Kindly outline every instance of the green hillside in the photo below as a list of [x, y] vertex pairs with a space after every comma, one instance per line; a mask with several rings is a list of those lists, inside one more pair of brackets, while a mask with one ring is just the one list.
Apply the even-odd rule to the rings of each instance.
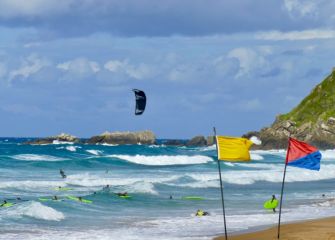
[[325, 121], [331, 116], [335, 117], [335, 72], [331, 74], [319, 84], [315, 87], [309, 95], [303, 99], [301, 103], [290, 112], [279, 116], [279, 120], [290, 120], [296, 122], [297, 126], [298, 127], [305, 123], [309, 122], [316, 123], [319, 119]]

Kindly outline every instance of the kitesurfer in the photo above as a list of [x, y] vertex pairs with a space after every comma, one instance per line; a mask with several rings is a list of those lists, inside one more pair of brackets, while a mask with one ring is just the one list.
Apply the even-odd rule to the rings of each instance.
[[59, 171], [61, 176], [63, 177], [61, 178], [66, 178], [66, 176], [63, 170], [61, 168], [60, 171]]
[[[276, 201], [276, 199], [275, 195], [272, 195], [271, 204], [275, 199]], [[274, 207], [273, 210], [274, 214], [276, 211]]]
[[55, 196], [53, 196], [52, 200], [58, 200], [58, 198], [55, 194]]

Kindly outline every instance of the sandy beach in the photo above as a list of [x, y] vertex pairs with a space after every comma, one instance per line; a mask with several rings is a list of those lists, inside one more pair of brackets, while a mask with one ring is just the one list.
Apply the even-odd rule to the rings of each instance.
[[[281, 225], [281, 233], [280, 240], [285, 240], [335, 240], [335, 217], [316, 220], [314, 220], [303, 222]], [[233, 236], [228, 236], [228, 240], [273, 240], [277, 239], [277, 228], [276, 226], [265, 230], [249, 233]], [[225, 240], [224, 236], [215, 238], [215, 240]]]

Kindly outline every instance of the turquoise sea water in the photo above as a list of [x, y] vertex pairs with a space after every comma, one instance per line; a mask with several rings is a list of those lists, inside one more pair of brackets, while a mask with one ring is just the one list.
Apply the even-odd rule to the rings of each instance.
[[[214, 236], [224, 233], [215, 148], [211, 147], [198, 148], [136, 145], [117, 146], [69, 144], [56, 143], [42, 146], [20, 144], [26, 139], [1, 138], [0, 143], [0, 200], [20, 198], [26, 201], [12, 200], [7, 201], [17, 203], [12, 207], [0, 209], [0, 239], [164, 239], [210, 239]], [[279, 215], [263, 209], [263, 202], [269, 199], [273, 193], [279, 198], [285, 150], [252, 151], [252, 161], [247, 163], [236, 163], [222, 162], [222, 170], [227, 218], [227, 226], [230, 233], [258, 226], [276, 224]], [[284, 222], [335, 215], [333, 196], [335, 198], [335, 150], [322, 151], [323, 158], [320, 172], [288, 167], [282, 218]], [[68, 199], [67, 196], [80, 196], [94, 202], [89, 204]], [[198, 208], [210, 212], [210, 216], [198, 218], [193, 215]], [[114, 193], [128, 191], [132, 197], [128, 200], [117, 197]], [[49, 198], [56, 195], [63, 201], [40, 201], [39, 198]], [[184, 196], [200, 196], [205, 200], [183, 200]], [[67, 175], [67, 179], [62, 179], [59, 174], [59, 169], [63, 169]], [[60, 186], [73, 189], [68, 191], [58, 191], [54, 189]], [[111, 185], [110, 192], [101, 190], [107, 184]]]

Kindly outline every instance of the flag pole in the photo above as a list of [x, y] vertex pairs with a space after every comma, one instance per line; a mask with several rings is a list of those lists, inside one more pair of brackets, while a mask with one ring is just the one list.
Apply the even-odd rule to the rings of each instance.
[[[280, 239], [280, 231], [281, 217], [282, 203], [283, 195], [285, 180], [287, 165], [288, 154], [286, 154], [286, 157], [284, 171], [282, 185], [281, 191], [280, 204], [279, 214], [278, 227], [278, 232], [277, 239]], [[290, 135], [289, 137], [289, 141], [288, 145], [287, 152], [288, 153], [290, 149]]]
[[[225, 209], [224, 200], [223, 187], [221, 173], [221, 168], [219, 158], [217, 157], [218, 168], [220, 181], [221, 197], [222, 202], [223, 218], [224, 222], [225, 236], [225, 240], [227, 240], [228, 239], [226, 225]], [[218, 148], [216, 138], [216, 129], [215, 127], [213, 128], [214, 134], [214, 139], [216, 146], [217, 152], [218, 150]]]

